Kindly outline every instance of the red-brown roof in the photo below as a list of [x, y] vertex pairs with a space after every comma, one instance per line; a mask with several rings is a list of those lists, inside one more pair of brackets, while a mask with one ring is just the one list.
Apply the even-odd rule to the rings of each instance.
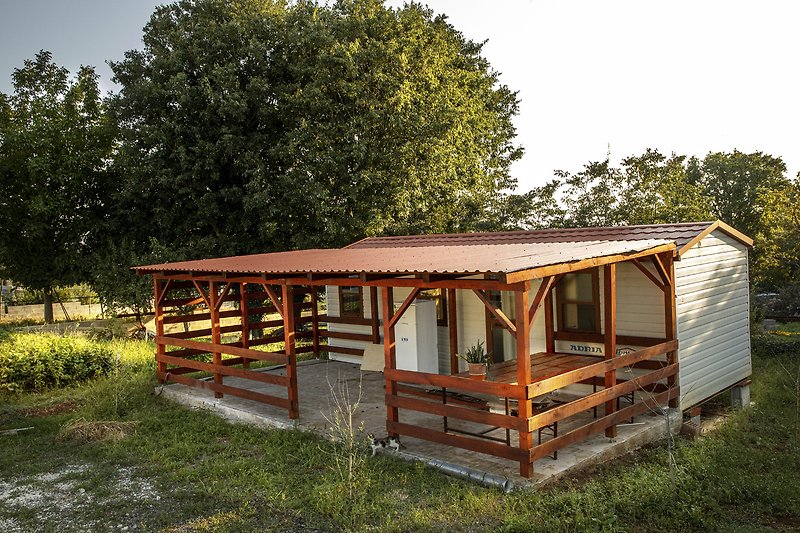
[[[378, 237], [370, 237], [349, 245], [347, 248], [413, 247], [420, 246], [471, 246], [477, 244], [542, 243], [549, 242], [578, 242], [606, 240], [611, 241], [627, 241], [647, 239], [661, 239], [675, 242], [677, 248], [681, 250], [694, 239], [713, 226], [727, 233], [732, 230], [737, 238], [742, 235], [722, 222], [703, 222], [607, 227], [565, 228], [524, 231], [398, 236]], [[745, 237], [744, 244], [751, 245], [752, 241]]]
[[479, 244], [468, 246], [431, 246], [325, 249], [303, 250], [170, 263], [135, 267], [139, 273], [163, 272], [203, 272], [283, 275], [306, 274], [356, 274], [360, 273], [393, 274], [433, 273], [438, 274], [503, 274], [552, 265], [571, 263], [587, 259], [638, 252], [670, 244], [670, 241], [649, 239], [621, 241], [585, 241], [569, 243], [537, 243]]
[[427, 273], [460, 275], [477, 274], [497, 274], [508, 280], [506, 275], [517, 272], [513, 279], [532, 279], [555, 265], [565, 265], [605, 258], [605, 262], [620, 260], [614, 258], [651, 250], [663, 251], [676, 248], [679, 256], [712, 231], [718, 229], [751, 246], [752, 240], [720, 221], [694, 223], [503, 232], [385, 237], [366, 238], [341, 249], [315, 249], [179, 262], [135, 267], [137, 273], [187, 273], [262, 274], [284, 276], [315, 274], [381, 274], [410, 275]]

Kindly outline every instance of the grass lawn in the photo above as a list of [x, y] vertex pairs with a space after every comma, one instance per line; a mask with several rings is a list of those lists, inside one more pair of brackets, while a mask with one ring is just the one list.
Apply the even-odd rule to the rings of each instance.
[[[729, 411], [721, 399], [709, 405], [726, 419], [715, 431], [694, 441], [678, 438], [675, 451], [676, 468], [670, 469], [666, 445], [655, 445], [577, 479], [564, 481], [541, 490], [504, 493], [448, 477], [432, 469], [385, 456], [370, 458], [356, 472], [352, 495], [333, 468], [338, 448], [312, 435], [296, 431], [264, 430], [226, 422], [210, 414], [180, 407], [155, 395], [151, 344], [115, 341], [114, 349], [123, 355], [121, 365], [109, 376], [78, 387], [0, 397], [0, 429], [30, 427], [34, 429], [0, 439], [0, 531], [294, 531], [307, 530], [442, 531], [767, 531], [800, 529], [800, 424], [797, 395], [800, 390], [800, 353], [777, 352], [767, 347], [754, 354], [753, 407], [742, 411]], [[65, 432], [63, 428], [78, 421], [132, 422], [122, 427], [126, 436], [109, 438]], [[783, 335], [778, 342], [799, 342], [797, 336]]]

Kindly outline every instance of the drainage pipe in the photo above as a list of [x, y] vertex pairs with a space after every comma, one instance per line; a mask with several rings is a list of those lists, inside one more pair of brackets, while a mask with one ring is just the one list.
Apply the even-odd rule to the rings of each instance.
[[512, 481], [506, 477], [472, 468], [459, 465], [433, 458], [427, 458], [415, 457], [415, 459], [420, 460], [425, 463], [440, 470], [449, 475], [474, 482], [492, 488], [498, 488], [508, 493], [514, 489], [514, 485]]

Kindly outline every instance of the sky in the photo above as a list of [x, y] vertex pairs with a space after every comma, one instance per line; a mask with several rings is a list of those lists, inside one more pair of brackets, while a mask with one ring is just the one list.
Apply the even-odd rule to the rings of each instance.
[[[800, 173], [800, 77], [797, 73], [797, 56], [800, 51], [800, 3], [785, 1], [695, 1], [427, 0], [433, 12], [446, 14], [453, 26], [474, 41], [486, 41], [483, 52], [504, 83], [518, 93], [521, 103], [515, 124], [525, 155], [512, 169], [520, 193], [550, 180], [554, 170], [579, 171], [589, 161], [603, 160], [609, 152], [613, 163], [651, 147], [665, 153], [703, 156], [712, 151], [760, 151], [783, 158], [792, 177]], [[142, 29], [159, 0], [0, 0], [0, 91], [10, 93], [12, 72], [41, 49], [52, 51], [54, 60], [74, 73], [81, 64], [96, 66], [104, 91], [115, 90], [106, 61], [122, 59], [126, 50], [142, 47]], [[388, 5], [399, 6], [404, 2], [389, 0]]]

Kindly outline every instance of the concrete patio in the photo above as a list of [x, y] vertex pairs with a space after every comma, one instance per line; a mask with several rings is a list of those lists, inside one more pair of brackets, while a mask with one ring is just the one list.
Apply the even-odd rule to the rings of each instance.
[[[331, 390], [346, 385], [354, 401], [357, 397], [361, 386], [361, 399], [357, 415], [357, 424], [363, 423], [364, 431], [382, 437], [386, 435], [384, 392], [385, 381], [381, 372], [361, 372], [359, 365], [323, 360], [313, 360], [298, 363], [298, 382], [300, 405], [300, 420], [288, 420], [286, 410], [260, 403], [231, 396], [215, 399], [210, 391], [174, 384], [158, 388], [163, 396], [191, 407], [207, 409], [227, 419], [265, 427], [296, 428], [326, 435], [332, 406]], [[508, 490], [516, 486], [537, 486], [621, 455], [650, 442], [666, 438], [667, 427], [676, 432], [680, 429], [681, 415], [677, 410], [670, 410], [669, 419], [650, 413], [636, 417], [633, 424], [618, 424], [618, 436], [612, 440], [600, 434], [560, 450], [557, 459], [547, 457], [534, 462], [534, 477], [527, 479], [519, 476], [519, 464], [513, 461], [409, 437], [402, 437], [403, 450], [396, 456], [406, 459], [423, 461], [446, 472]], [[286, 389], [235, 377], [225, 377], [226, 384], [285, 397]], [[442, 417], [401, 410], [399, 420], [420, 426], [442, 429]], [[560, 424], [558, 432], [563, 433], [592, 420], [592, 411], [586, 411]], [[450, 426], [469, 431], [482, 431], [487, 427], [451, 419]], [[284, 375], [284, 367], [273, 367], [262, 371]], [[497, 429], [487, 435], [505, 439], [505, 430]], [[511, 445], [517, 445], [516, 434], [511, 431]], [[544, 441], [550, 435], [542, 435]]]

